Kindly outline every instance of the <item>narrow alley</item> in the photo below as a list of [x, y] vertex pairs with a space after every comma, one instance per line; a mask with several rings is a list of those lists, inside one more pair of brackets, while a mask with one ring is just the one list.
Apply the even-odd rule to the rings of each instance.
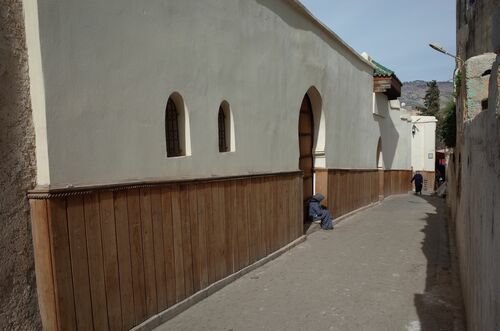
[[445, 203], [442, 198], [400, 195], [386, 199], [382, 204], [359, 213], [343, 221], [332, 232], [318, 231], [308, 236], [307, 240], [275, 260], [249, 273], [161, 326], [157, 330], [381, 330], [463, 330], [461, 303], [457, 282], [452, 276], [452, 269], [445, 216]]

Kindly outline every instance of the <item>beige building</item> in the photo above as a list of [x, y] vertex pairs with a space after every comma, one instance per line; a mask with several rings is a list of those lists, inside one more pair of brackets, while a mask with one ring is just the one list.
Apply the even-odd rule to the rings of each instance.
[[436, 127], [437, 119], [433, 116], [411, 116], [411, 132], [412, 136], [411, 145], [411, 166], [414, 172], [419, 171], [424, 178], [423, 192], [434, 192], [435, 182], [436, 147]]
[[[100, 2], [25, 0], [23, 4], [24, 18], [19, 26], [24, 26], [29, 90], [33, 125], [25, 130], [35, 135], [31, 151], [36, 157], [36, 183], [24, 185], [30, 201], [38, 300], [42, 324], [46, 330], [129, 329], [154, 317], [180, 302], [303, 237], [305, 202], [315, 192], [326, 194], [328, 207], [336, 218], [379, 201], [383, 196], [409, 192], [411, 173], [411, 122], [396, 100], [402, 86], [394, 72], [359, 54], [309, 13], [298, 1], [290, 0], [129, 2], [114, 0]], [[27, 201], [19, 198], [16, 202], [25, 209]]]

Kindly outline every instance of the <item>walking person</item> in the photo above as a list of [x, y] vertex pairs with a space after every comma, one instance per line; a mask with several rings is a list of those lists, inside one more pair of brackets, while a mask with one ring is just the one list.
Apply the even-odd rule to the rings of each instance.
[[415, 175], [413, 177], [411, 181], [411, 183], [415, 182], [415, 193], [421, 195], [422, 193], [423, 181], [423, 177], [418, 170]]

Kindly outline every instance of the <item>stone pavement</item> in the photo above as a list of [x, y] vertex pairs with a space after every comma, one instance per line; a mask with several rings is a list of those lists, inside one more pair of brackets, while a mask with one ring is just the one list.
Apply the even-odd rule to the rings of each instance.
[[409, 195], [387, 198], [382, 204], [354, 215], [339, 224], [334, 231], [327, 232], [321, 231], [309, 235], [306, 241], [275, 260], [249, 273], [156, 329], [160, 331], [169, 330], [374, 330], [462, 330], [461, 305], [458, 287], [452, 276], [446, 223], [444, 202], [441, 198]]

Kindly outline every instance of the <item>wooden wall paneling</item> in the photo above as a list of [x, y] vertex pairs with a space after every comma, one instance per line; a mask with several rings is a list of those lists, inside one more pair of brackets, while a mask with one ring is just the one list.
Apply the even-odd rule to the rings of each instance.
[[273, 246], [272, 250], [275, 251], [280, 248], [280, 240], [281, 242], [280, 233], [280, 225], [278, 221], [281, 211], [282, 205], [280, 202], [280, 183], [279, 179], [274, 179], [272, 185], [272, 216], [271, 220], [272, 226], [271, 232], [272, 238], [272, 242]]
[[226, 276], [227, 265], [226, 264], [227, 259], [226, 255], [229, 253], [226, 250], [226, 233], [227, 229], [226, 227], [225, 204], [226, 204], [225, 197], [225, 191], [224, 187], [225, 185], [222, 181], [217, 183], [219, 198], [219, 219], [217, 223], [218, 225], [218, 259], [219, 263], [217, 264], [218, 268], [216, 269], [220, 280]]
[[45, 330], [57, 330], [57, 316], [55, 298], [55, 287], [53, 275], [51, 247], [50, 232], [48, 221], [47, 200], [30, 200], [32, 225], [32, 231], [34, 252], [36, 280], [38, 299], [38, 303], [42, 325]]
[[75, 306], [79, 309], [75, 309], [76, 313], [77, 328], [80, 330], [92, 330], [93, 326], [91, 296], [89, 274], [88, 259], [84, 213], [83, 199], [80, 195], [67, 200], [68, 231], [71, 257], [71, 263]]
[[208, 278], [208, 284], [213, 284], [216, 280], [216, 241], [214, 220], [213, 199], [214, 190], [213, 187], [213, 183], [207, 184], [206, 191], [204, 195], [205, 214], [206, 230], [206, 240], [207, 256]]
[[348, 208], [348, 204], [350, 197], [348, 187], [348, 175], [345, 171], [341, 171], [341, 180], [340, 187], [342, 200], [341, 207], [341, 211], [340, 215], [344, 215], [346, 212]]
[[127, 191], [116, 191], [114, 197], [114, 208], [116, 231], [116, 240], [118, 256], [118, 263], [120, 287], [122, 322], [123, 329], [128, 330], [135, 325], [135, 318], [133, 290], [131, 264], [131, 247], [129, 237], [129, 227], [127, 197]]
[[164, 234], [163, 223], [164, 220], [162, 202], [162, 194], [160, 188], [152, 188], [150, 192], [152, 216], [153, 238], [154, 254], [156, 281], [158, 311], [163, 311], [168, 307], [167, 292], [167, 281], [166, 270]]
[[141, 218], [140, 216], [142, 233], [143, 258], [146, 294], [146, 306], [147, 316], [152, 316], [158, 312], [157, 300], [156, 279], [154, 255], [154, 243], [152, 219], [152, 213], [150, 192], [150, 188], [140, 189], [140, 202]]
[[263, 236], [265, 243], [265, 252], [266, 256], [272, 252], [271, 233], [271, 228], [272, 224], [271, 211], [272, 206], [271, 201], [271, 191], [270, 193], [271, 185], [269, 178], [264, 178], [263, 181], [262, 198], [263, 204], [262, 202], [263, 207], [262, 218], [262, 226]]
[[223, 210], [224, 196], [221, 192], [222, 188], [220, 183], [216, 182], [212, 186], [212, 207], [213, 211], [212, 213], [213, 217], [212, 222], [213, 226], [212, 239], [212, 243], [211, 248], [213, 252], [213, 258], [215, 277], [214, 281], [217, 281], [223, 278], [223, 275], [225, 267], [225, 258], [223, 254], [224, 236], [224, 228], [223, 226], [224, 222], [223, 218], [224, 218]]
[[200, 288], [202, 289], [207, 287], [209, 283], [208, 272], [208, 259], [207, 240], [208, 224], [210, 219], [207, 215], [211, 215], [211, 211], [208, 210], [207, 204], [207, 200], [210, 200], [210, 184], [198, 184], [197, 187], [198, 194], [197, 201], [197, 206], [199, 230], [198, 232], [199, 236], [198, 238], [200, 254]]
[[52, 263], [55, 288], [55, 300], [57, 312], [58, 326], [59, 330], [76, 329], [76, 316], [74, 302], [74, 297], [71, 266], [71, 262], [69, 242], [67, 222], [66, 203], [66, 199], [48, 200], [48, 216], [52, 253]]
[[122, 317], [119, 280], [118, 259], [116, 236], [114, 208], [114, 201], [113, 192], [109, 191], [104, 191], [99, 194], [100, 206], [101, 231], [104, 267], [104, 276], [106, 291], [108, 313], [109, 327], [110, 330], [122, 330]]
[[257, 183], [258, 179], [251, 179], [248, 184], [248, 212], [249, 234], [249, 263], [252, 264], [258, 260], [259, 240], [258, 233], [259, 227], [259, 222], [257, 214], [259, 207], [257, 201], [257, 196], [259, 193], [257, 190]]
[[181, 197], [179, 185], [172, 185], [171, 195], [173, 234], [174, 258], [175, 264], [175, 268], [176, 298], [176, 302], [179, 302], [186, 298], [184, 268], [183, 245], [182, 229], [181, 208]]
[[316, 169], [315, 172], [316, 179], [315, 182], [316, 182], [315, 189], [316, 193], [320, 193], [324, 195], [325, 197], [324, 205], [328, 207], [331, 207], [328, 202], [329, 202], [328, 181], [328, 173], [329, 173], [327, 169]]
[[284, 191], [285, 187], [283, 179], [279, 178], [277, 185], [277, 192], [276, 197], [278, 201], [278, 207], [279, 209], [278, 214], [274, 221], [277, 223], [278, 245], [278, 249], [284, 246], [286, 241], [286, 232], [284, 228], [285, 216], [285, 212], [286, 206], [285, 202], [287, 199], [286, 193]]
[[247, 211], [247, 196], [248, 198], [247, 189], [247, 181], [243, 180], [238, 183], [239, 187], [237, 197], [238, 195], [238, 208], [237, 206], [238, 214], [238, 239], [239, 245], [238, 249], [239, 259], [239, 269], [243, 269], [244, 267], [248, 266], [249, 262], [248, 234]]
[[106, 330], [109, 328], [107, 311], [107, 303], [105, 283], [105, 278], [103, 264], [103, 254], [101, 236], [101, 224], [98, 193], [84, 196], [84, 208], [86, 229], [87, 241], [88, 258], [90, 281], [94, 327], [95, 330]]
[[183, 255], [184, 274], [186, 297], [190, 296], [194, 293], [193, 274], [193, 257], [191, 242], [191, 227], [189, 216], [190, 218], [190, 209], [192, 206], [189, 200], [189, 196], [188, 192], [189, 185], [180, 185], [181, 198], [180, 202], [181, 210], [181, 224]]
[[162, 188], [161, 192], [161, 196], [163, 220], [163, 237], [165, 262], [167, 297], [167, 306], [169, 307], [173, 305], [177, 302], [177, 293], [176, 276], [177, 274], [175, 266], [174, 238], [172, 204], [172, 195], [171, 197], [172, 186]]
[[234, 182], [230, 182], [231, 192], [231, 232], [232, 232], [231, 236], [233, 263], [233, 272], [239, 271], [239, 262], [238, 229], [238, 213], [237, 209], [238, 203], [238, 195], [237, 193], [239, 189], [238, 185]]
[[234, 267], [234, 241], [235, 215], [235, 207], [234, 187], [231, 182], [225, 182], [224, 185], [224, 192], [225, 224], [225, 245], [226, 259], [225, 263], [226, 269], [224, 275], [226, 276], [231, 274], [235, 272]]
[[338, 217], [339, 215], [340, 192], [339, 185], [339, 180], [340, 176], [338, 172], [334, 170], [331, 170], [329, 175], [330, 179], [329, 184], [332, 188], [333, 194], [330, 194], [330, 211], [331, 209], [333, 217]]
[[290, 185], [290, 193], [289, 197], [290, 201], [290, 212], [289, 221], [288, 221], [290, 229], [290, 233], [289, 242], [291, 242], [297, 238], [297, 234], [298, 232], [297, 227], [298, 225], [296, 220], [297, 218], [297, 206], [298, 202], [297, 197], [298, 199], [297, 190], [297, 182], [295, 178], [291, 178], [289, 185]]
[[199, 243], [199, 233], [200, 229], [198, 217], [198, 188], [196, 184], [192, 184], [187, 187], [188, 191], [188, 210], [184, 211], [189, 213], [188, 220], [190, 223], [191, 245], [193, 272], [193, 291], [194, 293], [198, 292], [201, 288], [201, 272], [202, 266], [201, 255], [201, 251]]
[[127, 192], [127, 210], [129, 222], [129, 232], [131, 255], [131, 259], [132, 279], [135, 317], [135, 324], [138, 324], [146, 319], [147, 315], [146, 297], [145, 278], [143, 255], [143, 253], [140, 201], [140, 193], [138, 189], [132, 189]]
[[290, 201], [291, 186], [290, 182], [291, 178], [287, 176], [287, 177], [283, 178], [282, 183], [282, 189], [281, 198], [283, 201], [283, 211], [280, 217], [280, 220], [282, 225], [281, 230], [283, 233], [283, 237], [282, 246], [286, 246], [290, 241], [290, 220], [291, 222], [290, 214], [291, 216], [290, 209], [291, 204]]
[[300, 177], [299, 176], [295, 176], [296, 198], [295, 202], [296, 208], [295, 220], [296, 224], [296, 230], [297, 238], [303, 235], [304, 231], [302, 215], [302, 203], [303, 199], [302, 192], [302, 182]]

